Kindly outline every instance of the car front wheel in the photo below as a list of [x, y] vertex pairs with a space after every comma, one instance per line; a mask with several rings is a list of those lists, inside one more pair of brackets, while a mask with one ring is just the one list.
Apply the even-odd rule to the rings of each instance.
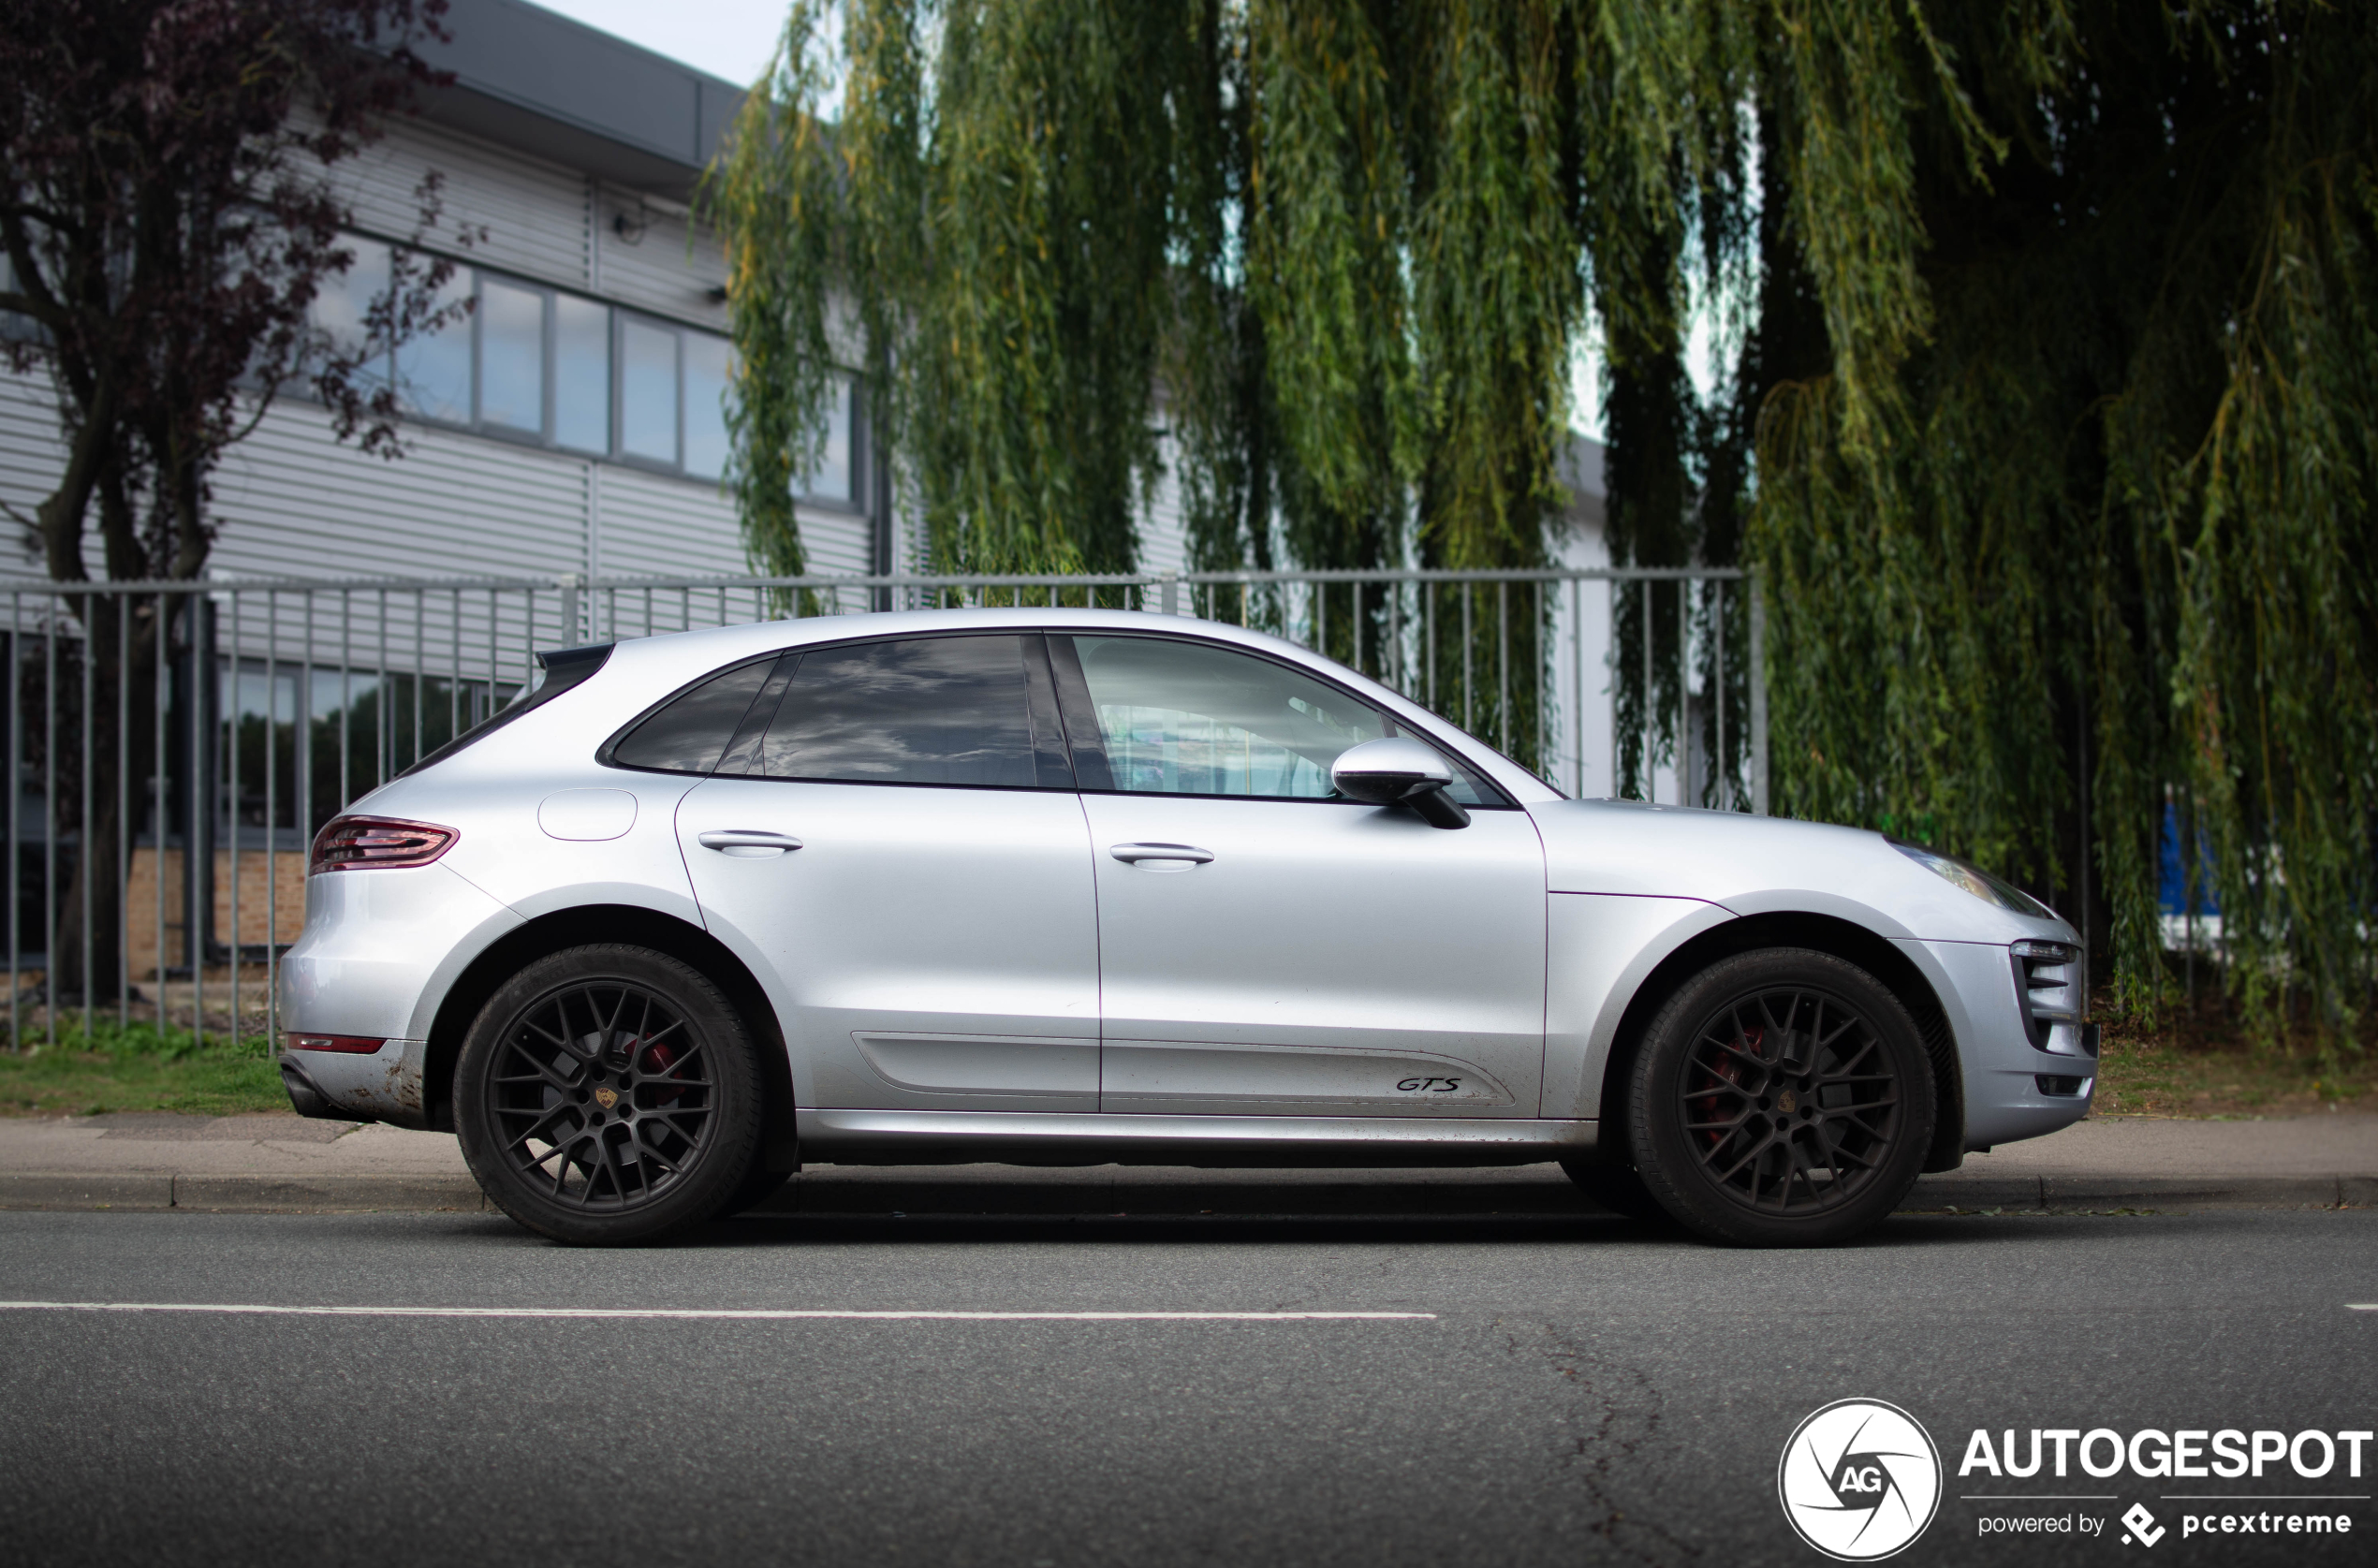
[[1912, 1187], [1931, 1137], [1935, 1115], [1932, 1073], [1915, 1022], [1896, 996], [1865, 970], [1829, 954], [1802, 949], [1766, 949], [1722, 960], [1689, 981], [1662, 1007], [1649, 1030], [1632, 1073], [1629, 1135], [1634, 1161], [1647, 1190], [1676, 1220], [1710, 1240], [1746, 1246], [1813, 1246], [1839, 1242], [1864, 1231], [1892, 1211]]
[[662, 953], [621, 944], [567, 948], [531, 963], [486, 1002], [463, 1045], [455, 1079], [456, 1124], [462, 1150], [476, 1179], [497, 1206], [528, 1228], [567, 1243], [618, 1245], [657, 1240], [723, 1212], [756, 1163], [761, 1125], [761, 1087], [746, 1031], [732, 1006], [700, 972]]

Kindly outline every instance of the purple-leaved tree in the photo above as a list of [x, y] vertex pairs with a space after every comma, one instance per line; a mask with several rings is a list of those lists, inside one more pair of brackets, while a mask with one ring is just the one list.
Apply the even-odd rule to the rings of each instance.
[[[4, 351], [12, 371], [47, 375], [60, 424], [62, 459], [49, 494], [18, 520], [54, 581], [88, 582], [95, 560], [108, 580], [189, 579], [201, 574], [213, 538], [208, 480], [226, 449], [250, 433], [278, 393], [301, 386], [330, 409], [339, 436], [386, 457], [401, 453], [394, 392], [375, 368], [397, 342], [441, 326], [457, 307], [438, 302], [453, 264], [401, 256], [388, 288], [370, 303], [362, 341], [336, 342], [311, 325], [315, 298], [356, 260], [341, 235], [352, 220], [330, 178], [423, 88], [442, 83], [411, 46], [442, 32], [446, 0], [14, 0], [0, 31], [0, 310], [9, 314]], [[99, 787], [84, 822], [73, 789], [53, 790], [52, 832], [80, 840], [50, 959], [50, 999], [114, 999], [125, 977], [117, 791]], [[186, 642], [195, 625], [179, 598], [73, 594], [93, 693], [89, 714], [145, 713], [156, 700], [157, 637]], [[97, 780], [148, 779], [154, 755], [150, 725], [95, 723], [75, 739]], [[418, 191], [423, 228], [439, 221], [434, 175]]]

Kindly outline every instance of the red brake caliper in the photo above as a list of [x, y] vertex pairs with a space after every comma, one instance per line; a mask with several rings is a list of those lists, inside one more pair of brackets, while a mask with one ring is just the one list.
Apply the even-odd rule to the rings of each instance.
[[[1704, 1071], [1729, 1085], [1739, 1085], [1741, 1074], [1740, 1062], [1729, 1054], [1720, 1058], [1714, 1064], [1705, 1064]], [[1697, 1120], [1715, 1122], [1723, 1114], [1722, 1098], [1712, 1092], [1693, 1104], [1693, 1109]], [[1764, 1033], [1763, 1026], [1754, 1026], [1738, 1036], [1740, 1048], [1754, 1056], [1758, 1055]], [[1701, 1134], [1707, 1146], [1714, 1150], [1729, 1134], [1726, 1128], [1703, 1128]]]
[[[656, 1044], [648, 1048], [655, 1071], [661, 1074], [668, 1074], [678, 1060], [669, 1047]], [[654, 1098], [664, 1104], [672, 1103], [683, 1093], [683, 1088], [655, 1089]]]

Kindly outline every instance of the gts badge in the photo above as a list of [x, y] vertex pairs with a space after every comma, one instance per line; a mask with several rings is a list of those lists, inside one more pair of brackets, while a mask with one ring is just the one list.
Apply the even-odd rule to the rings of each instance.
[[1461, 1080], [1455, 1077], [1416, 1077], [1399, 1081], [1396, 1086], [1398, 1091], [1407, 1092], [1457, 1092], [1461, 1087]]

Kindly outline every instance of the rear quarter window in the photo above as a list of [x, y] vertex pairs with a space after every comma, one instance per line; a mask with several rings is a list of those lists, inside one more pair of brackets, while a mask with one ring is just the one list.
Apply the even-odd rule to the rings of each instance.
[[778, 661], [773, 654], [713, 674], [662, 704], [613, 741], [600, 760], [620, 767], [661, 772], [708, 774], [715, 768]]

